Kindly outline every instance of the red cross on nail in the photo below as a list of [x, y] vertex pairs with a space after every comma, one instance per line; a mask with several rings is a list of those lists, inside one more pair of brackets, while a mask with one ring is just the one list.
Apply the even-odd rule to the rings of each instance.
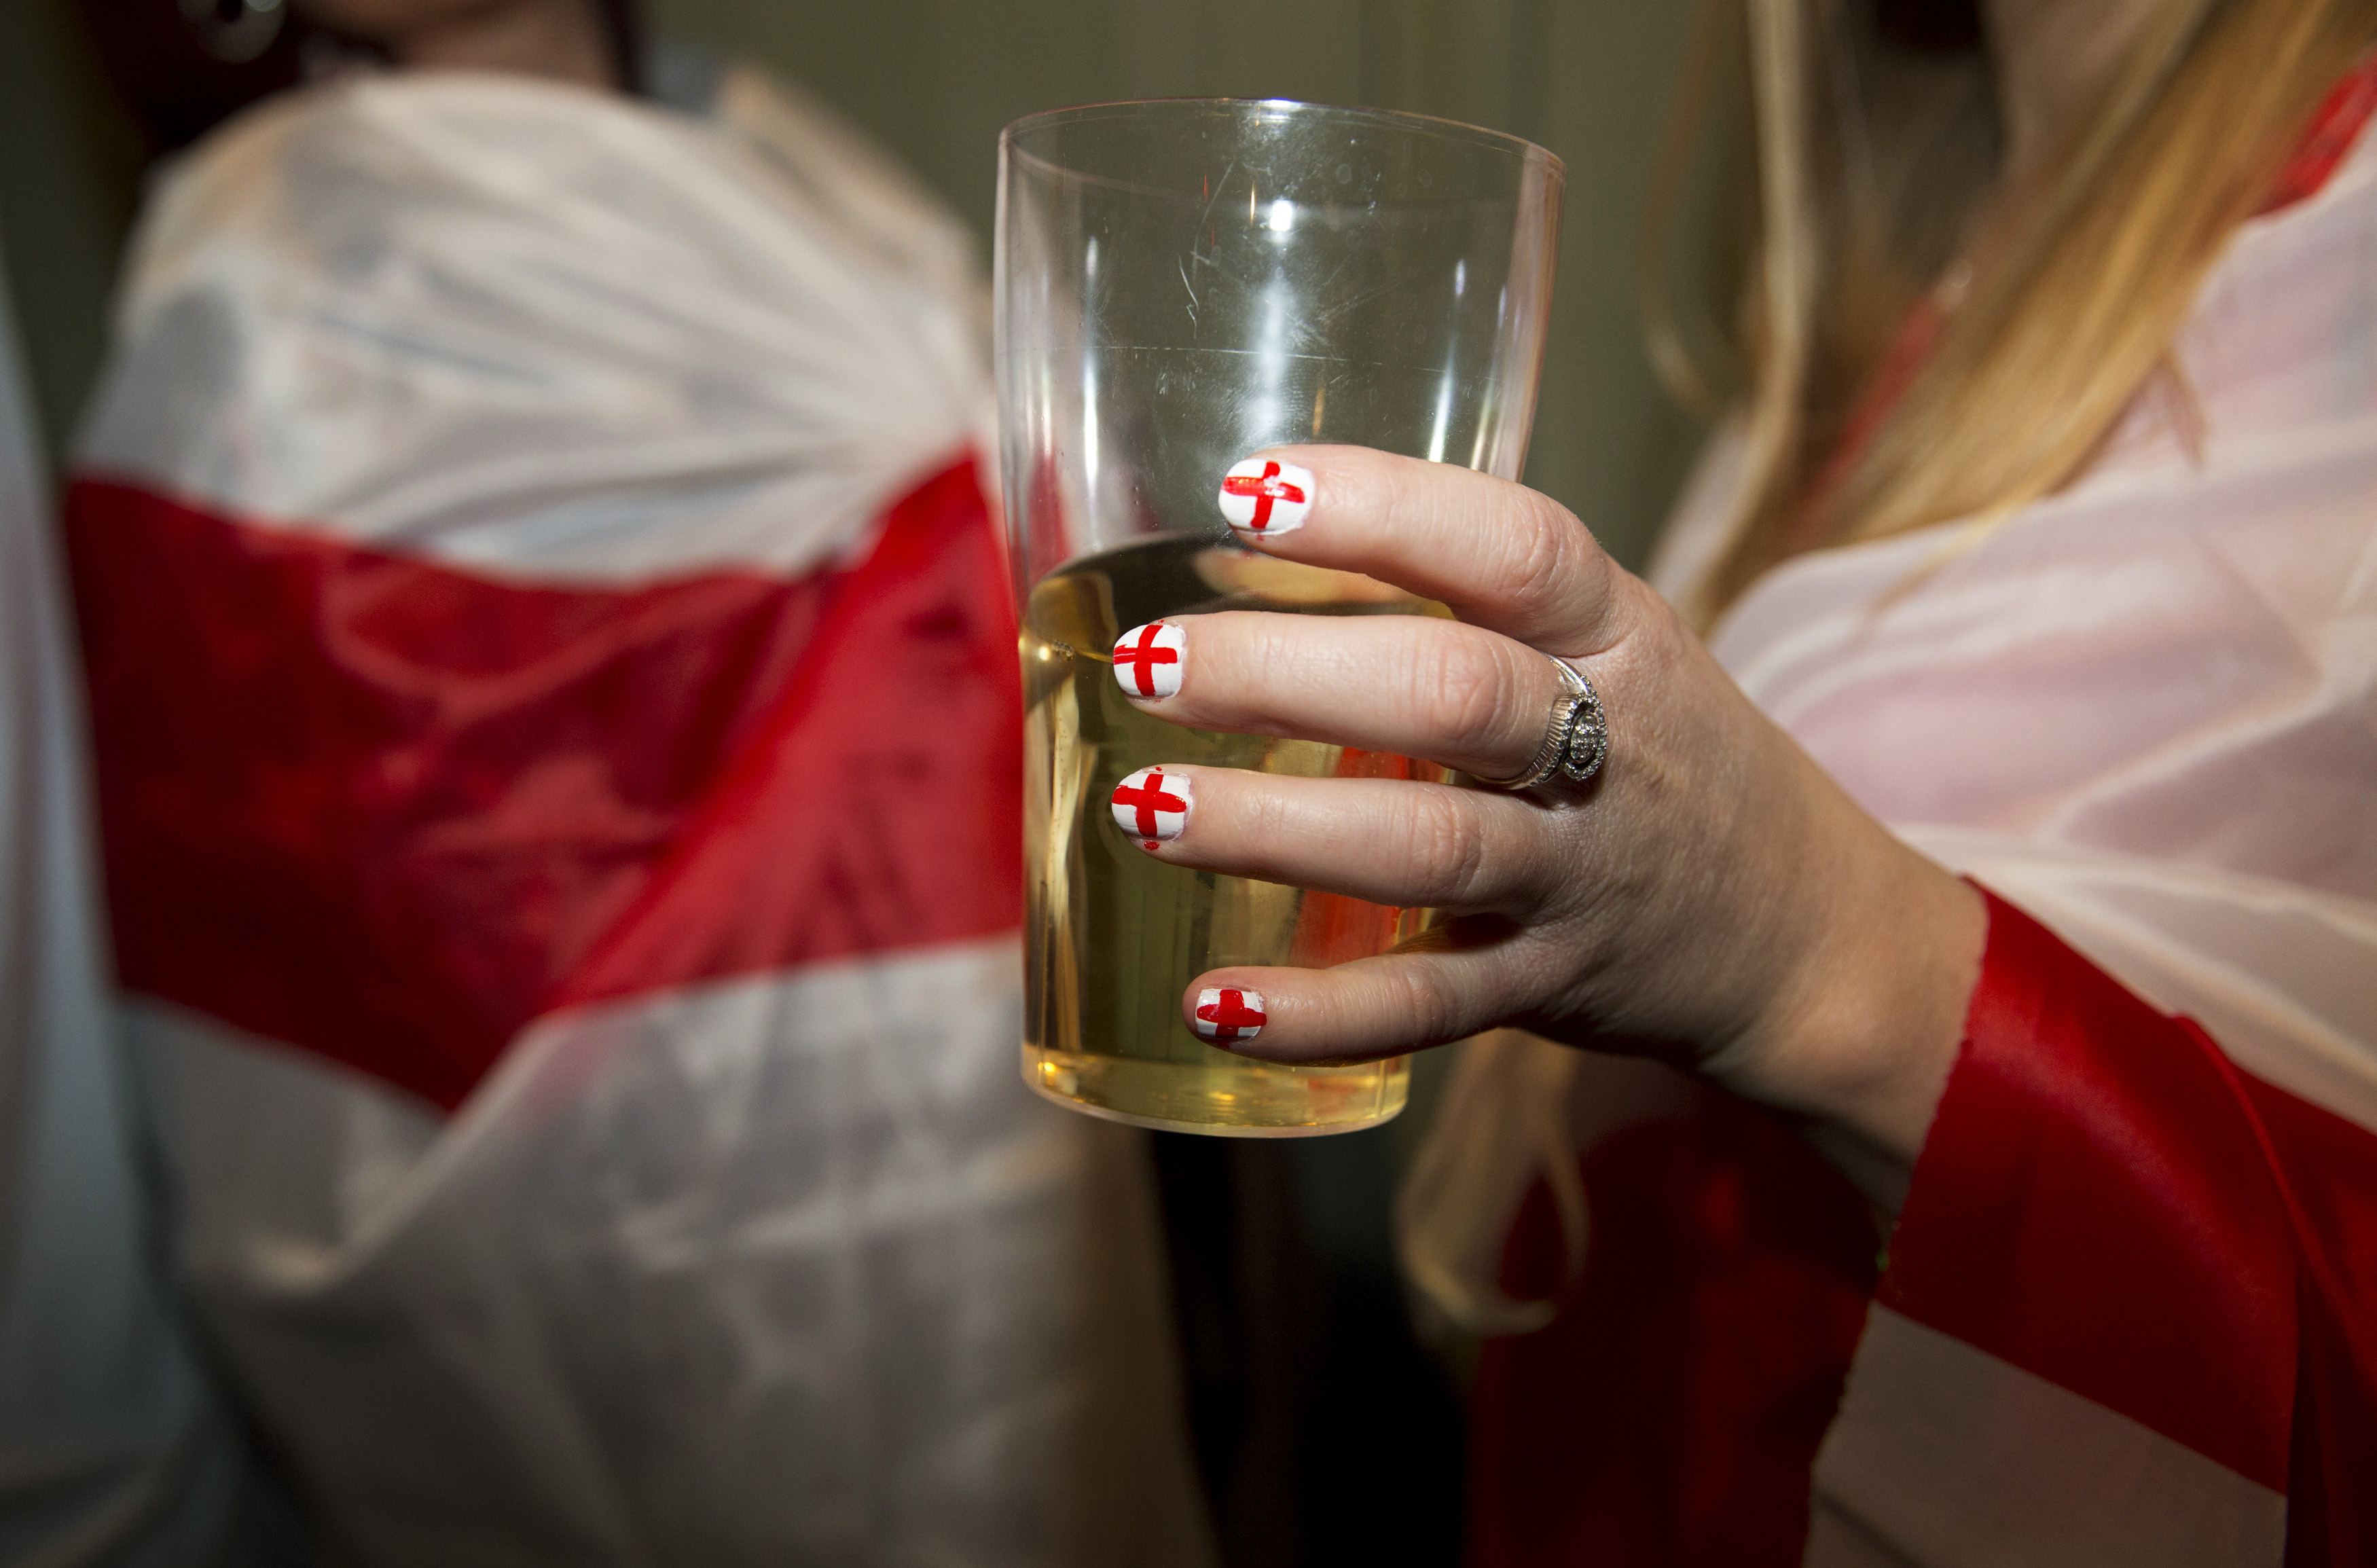
[[1257, 1034], [1268, 1020], [1259, 994], [1231, 987], [1204, 992], [1194, 1014], [1200, 1023], [1200, 1033], [1216, 1043], [1228, 1043]]
[[1166, 628], [1165, 623], [1156, 622], [1141, 626], [1135, 642], [1116, 644], [1114, 658], [1118, 668], [1129, 668], [1135, 682], [1138, 695], [1148, 697], [1157, 695], [1155, 666], [1179, 664], [1179, 653], [1176, 649], [1158, 645], [1158, 640]]
[[1308, 498], [1303, 487], [1280, 478], [1282, 468], [1277, 461], [1266, 461], [1260, 475], [1229, 475], [1223, 481], [1222, 489], [1224, 494], [1240, 497], [1254, 497], [1256, 504], [1251, 520], [1245, 526], [1255, 532], [1265, 531], [1271, 522], [1274, 502], [1281, 501], [1301, 504]]
[[1134, 808], [1137, 831], [1141, 838], [1153, 844], [1160, 839], [1157, 813], [1187, 813], [1190, 803], [1184, 794], [1169, 794], [1165, 791], [1165, 776], [1159, 769], [1146, 772], [1142, 782], [1135, 784], [1129, 778], [1113, 792], [1112, 800], [1115, 807]]

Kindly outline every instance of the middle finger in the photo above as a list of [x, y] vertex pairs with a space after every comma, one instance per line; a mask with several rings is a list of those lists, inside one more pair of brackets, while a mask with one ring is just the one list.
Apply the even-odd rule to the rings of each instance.
[[1174, 616], [1127, 631], [1115, 647], [1114, 677], [1137, 706], [1171, 722], [1213, 730], [1292, 736], [1424, 758], [1468, 772], [1498, 777], [1514, 772], [1532, 760], [1564, 688], [1546, 656], [1499, 634], [1468, 624], [1413, 616], [1325, 616], [1261, 611]]

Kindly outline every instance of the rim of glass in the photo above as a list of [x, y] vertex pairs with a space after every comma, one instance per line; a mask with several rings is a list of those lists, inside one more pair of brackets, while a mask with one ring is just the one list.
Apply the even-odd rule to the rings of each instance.
[[1020, 144], [1039, 131], [1069, 124], [1109, 118], [1154, 108], [1233, 113], [1267, 110], [1285, 116], [1335, 119], [1387, 126], [1513, 154], [1522, 161], [1539, 157], [1553, 178], [1565, 185], [1565, 163], [1557, 154], [1524, 138], [1457, 120], [1404, 110], [1317, 103], [1296, 100], [1219, 97], [1169, 97], [1097, 102], [1037, 112], [1010, 122], [1000, 131], [1000, 146], [1044, 166], [1077, 174], [1081, 173]]

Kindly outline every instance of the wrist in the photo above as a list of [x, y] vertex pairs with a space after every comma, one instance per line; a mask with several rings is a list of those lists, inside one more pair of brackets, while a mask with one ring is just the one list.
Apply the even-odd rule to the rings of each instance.
[[1863, 819], [1857, 853], [1843, 856], [1809, 908], [1795, 915], [1803, 936], [1778, 972], [1766, 1003], [1741, 1035], [1704, 1062], [1703, 1071], [1722, 1087], [1786, 1116], [1879, 1206], [1895, 1213], [1957, 1056], [1986, 940], [1987, 904], [1977, 891]]

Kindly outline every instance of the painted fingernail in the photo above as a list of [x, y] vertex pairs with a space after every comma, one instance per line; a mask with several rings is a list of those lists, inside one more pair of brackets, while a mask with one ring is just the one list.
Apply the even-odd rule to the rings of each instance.
[[1113, 792], [1110, 807], [1118, 828], [1140, 842], [1142, 848], [1153, 850], [1158, 844], [1177, 838], [1185, 829], [1194, 793], [1188, 778], [1155, 768], [1140, 770], [1129, 774]]
[[1268, 1019], [1261, 993], [1253, 989], [1207, 987], [1200, 989], [1194, 1013], [1194, 1029], [1200, 1038], [1221, 1046], [1251, 1038], [1260, 1033]]
[[1232, 466], [1222, 484], [1218, 499], [1222, 514], [1233, 528], [1248, 534], [1269, 536], [1300, 529], [1312, 502], [1315, 487], [1312, 473], [1298, 465], [1264, 459], [1248, 459]]
[[1186, 631], [1172, 623], [1160, 621], [1135, 627], [1116, 642], [1113, 652], [1115, 678], [1128, 695], [1142, 699], [1167, 698], [1180, 690]]

